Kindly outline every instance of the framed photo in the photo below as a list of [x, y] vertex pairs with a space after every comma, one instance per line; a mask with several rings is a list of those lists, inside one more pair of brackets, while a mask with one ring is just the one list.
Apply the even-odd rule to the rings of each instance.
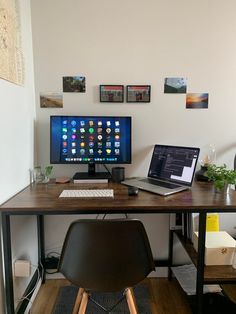
[[100, 102], [124, 102], [124, 86], [122, 85], [100, 85]]
[[127, 88], [127, 102], [141, 102], [146, 103], [150, 102], [151, 88], [151, 86], [149, 85], [128, 85]]

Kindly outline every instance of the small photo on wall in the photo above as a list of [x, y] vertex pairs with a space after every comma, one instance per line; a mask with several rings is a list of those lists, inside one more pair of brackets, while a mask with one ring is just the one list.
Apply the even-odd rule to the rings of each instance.
[[63, 102], [62, 93], [46, 92], [48, 93], [40, 93], [40, 107], [43, 108], [62, 108], [63, 106]]
[[189, 109], [207, 109], [208, 107], [208, 100], [209, 98], [208, 93], [188, 93], [186, 96], [186, 108]]
[[122, 85], [100, 85], [100, 102], [123, 102], [124, 100], [124, 86]]
[[127, 102], [131, 102], [146, 103], [150, 102], [151, 90], [151, 86], [149, 85], [128, 85], [127, 88]]
[[164, 89], [164, 93], [186, 93], [187, 87], [187, 78], [165, 78]]
[[63, 77], [63, 92], [77, 92], [75, 93], [85, 92], [85, 77], [81, 76], [66, 76], [68, 77]]

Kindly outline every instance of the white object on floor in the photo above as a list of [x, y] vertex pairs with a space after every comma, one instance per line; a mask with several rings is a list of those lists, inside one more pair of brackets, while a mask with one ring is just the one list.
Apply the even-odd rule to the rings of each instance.
[[[188, 295], [195, 295], [196, 293], [196, 278], [197, 272], [196, 267], [192, 264], [188, 265], [186, 265], [175, 267], [171, 267], [172, 270], [176, 278], [180, 284], [182, 288], [187, 294]], [[206, 293], [218, 293], [222, 290], [219, 285], [204, 285], [204, 289], [203, 292]]]

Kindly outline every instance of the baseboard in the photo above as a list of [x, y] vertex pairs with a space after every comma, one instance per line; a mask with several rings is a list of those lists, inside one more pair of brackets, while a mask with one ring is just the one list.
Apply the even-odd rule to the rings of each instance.
[[[19, 304], [16, 309], [16, 313], [19, 314], [27, 314], [29, 311], [32, 305], [32, 303], [35, 298], [42, 283], [42, 275], [40, 271], [40, 280], [39, 278], [39, 274], [38, 270], [36, 270], [33, 275], [31, 280], [26, 289], [22, 297], [22, 301]], [[27, 299], [23, 299], [26, 297], [27, 295]]]
[[30, 313], [30, 310], [33, 303], [35, 299], [42, 284], [42, 279], [40, 279], [36, 287], [35, 288], [33, 293], [30, 299], [30, 301], [27, 306], [27, 307], [24, 312], [26, 314]]
[[51, 274], [46, 273], [46, 279], [65, 279], [64, 275], [63, 275], [59, 272]]
[[148, 277], [149, 278], [157, 278], [155, 277], [163, 278], [167, 278], [168, 276], [168, 268], [166, 267], [156, 267], [156, 270], [150, 273]]

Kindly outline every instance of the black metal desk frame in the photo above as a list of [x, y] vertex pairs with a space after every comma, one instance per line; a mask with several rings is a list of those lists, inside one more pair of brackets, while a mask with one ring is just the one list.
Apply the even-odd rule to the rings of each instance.
[[[12, 273], [12, 265], [11, 242], [11, 238], [10, 219], [11, 215], [16, 215], [16, 213], [12, 214], [13, 213], [2, 212], [2, 237], [4, 245], [3, 252], [4, 250], [4, 262], [5, 268], [4, 279], [4, 283], [6, 307], [6, 314], [15, 314], [14, 305], [14, 301]], [[206, 212], [201, 212], [199, 216], [199, 231], [198, 248], [199, 246], [198, 255], [198, 260], [197, 283], [196, 289], [197, 299], [197, 314], [203, 313], [203, 293], [204, 271], [204, 264], [205, 242]], [[38, 245], [39, 266], [44, 258], [44, 230], [43, 219], [44, 215], [38, 213], [37, 216]], [[69, 214], [59, 211], [54, 213], [56, 215]], [[28, 212], [18, 212], [17, 215], [24, 215], [29, 214]], [[167, 213], [166, 209], [163, 213]], [[32, 214], [35, 215], [35, 213]]]
[[[91, 204], [91, 202], [82, 204], [75, 201], [69, 206], [58, 200], [58, 195], [56, 196], [58, 189], [54, 183], [47, 189], [39, 188], [39, 192], [42, 198], [38, 197], [38, 188], [31, 191], [31, 186], [25, 189], [7, 202], [1, 206], [2, 226], [3, 259], [4, 267], [4, 290], [6, 305], [5, 314], [14, 314], [14, 305], [12, 263], [11, 240], [11, 227], [10, 220], [11, 216], [24, 215], [33, 215], [37, 217], [38, 240], [38, 259], [39, 267], [44, 259], [44, 226], [43, 221], [45, 215], [71, 215], [78, 214], [82, 215], [93, 214], [165, 214], [175, 213], [182, 214], [199, 213], [199, 232], [197, 262], [196, 295], [196, 314], [203, 314], [203, 296], [204, 274], [205, 244], [206, 216], [208, 212], [236, 212], [236, 191], [226, 198], [222, 196], [216, 197], [212, 191], [211, 186], [203, 184], [198, 184], [190, 191], [179, 193], [174, 196], [169, 198], [165, 198], [145, 192], [140, 192], [136, 201], [128, 196], [127, 187], [109, 183], [110, 187], [118, 190], [117, 198], [105, 204], [98, 202]], [[48, 207], [43, 206], [47, 200], [48, 202]], [[170, 262], [171, 252], [169, 258], [169, 267], [171, 266]], [[75, 187], [71, 186], [72, 190]]]

